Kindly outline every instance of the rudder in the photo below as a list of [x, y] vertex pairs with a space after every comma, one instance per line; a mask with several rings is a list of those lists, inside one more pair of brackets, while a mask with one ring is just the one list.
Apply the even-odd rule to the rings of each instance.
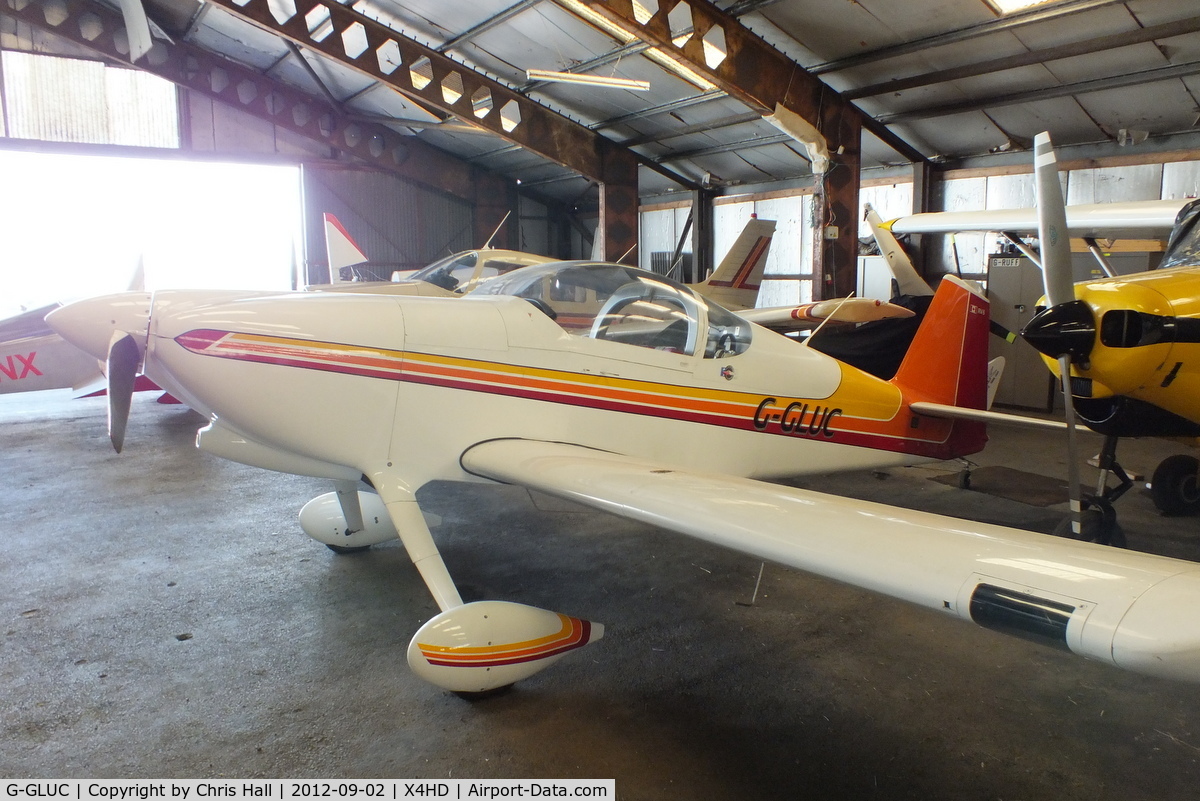
[[955, 276], [945, 276], [892, 382], [902, 391], [906, 400], [939, 403], [984, 410], [987, 405], [987, 375], [990, 304], [986, 297]]

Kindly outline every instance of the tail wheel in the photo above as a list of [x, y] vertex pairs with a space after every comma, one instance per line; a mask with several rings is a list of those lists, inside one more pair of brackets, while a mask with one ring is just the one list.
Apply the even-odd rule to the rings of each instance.
[[1154, 472], [1151, 484], [1151, 495], [1156, 506], [1163, 514], [1172, 516], [1194, 514], [1200, 510], [1200, 487], [1198, 487], [1197, 474], [1200, 463], [1196, 458], [1184, 455], [1175, 455], [1164, 460]]

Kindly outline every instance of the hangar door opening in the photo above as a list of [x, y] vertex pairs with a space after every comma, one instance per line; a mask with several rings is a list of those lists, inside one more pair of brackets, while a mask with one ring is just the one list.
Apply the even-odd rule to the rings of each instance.
[[0, 315], [6, 316], [22, 309], [128, 289], [139, 266], [144, 269], [144, 288], [219, 288], [281, 290], [294, 288], [301, 222], [299, 167], [289, 166], [0, 151], [0, 175], [4, 176], [0, 202]]

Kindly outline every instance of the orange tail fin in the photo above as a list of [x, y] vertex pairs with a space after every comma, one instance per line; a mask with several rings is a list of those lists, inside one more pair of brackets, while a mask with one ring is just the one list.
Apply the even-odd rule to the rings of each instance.
[[[987, 299], [955, 276], [945, 276], [892, 382], [903, 394], [906, 402], [921, 401], [952, 405], [975, 409], [985, 409], [987, 404], [987, 372], [990, 305]], [[956, 420], [945, 458], [977, 452], [986, 442], [986, 431], [983, 423]]]

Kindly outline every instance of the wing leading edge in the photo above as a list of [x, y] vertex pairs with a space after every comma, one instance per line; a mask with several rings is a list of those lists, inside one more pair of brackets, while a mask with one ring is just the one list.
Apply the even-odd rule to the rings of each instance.
[[[1178, 214], [1191, 200], [1175, 199], [1080, 205], [1065, 207], [1066, 226], [1071, 236], [1115, 239], [1166, 237], [1174, 227]], [[981, 211], [921, 213], [898, 218], [884, 223], [884, 227], [896, 235], [919, 233], [942, 234], [969, 232], [1006, 231], [1036, 235], [1038, 228], [1037, 208]]]
[[1017, 530], [734, 477], [696, 474], [569, 444], [522, 440], [494, 440], [475, 445], [461, 456], [466, 471], [493, 480], [520, 485], [924, 606], [1009, 633], [1041, 640], [1085, 656], [1148, 675], [1200, 682], [1200, 576], [1200, 565]]

